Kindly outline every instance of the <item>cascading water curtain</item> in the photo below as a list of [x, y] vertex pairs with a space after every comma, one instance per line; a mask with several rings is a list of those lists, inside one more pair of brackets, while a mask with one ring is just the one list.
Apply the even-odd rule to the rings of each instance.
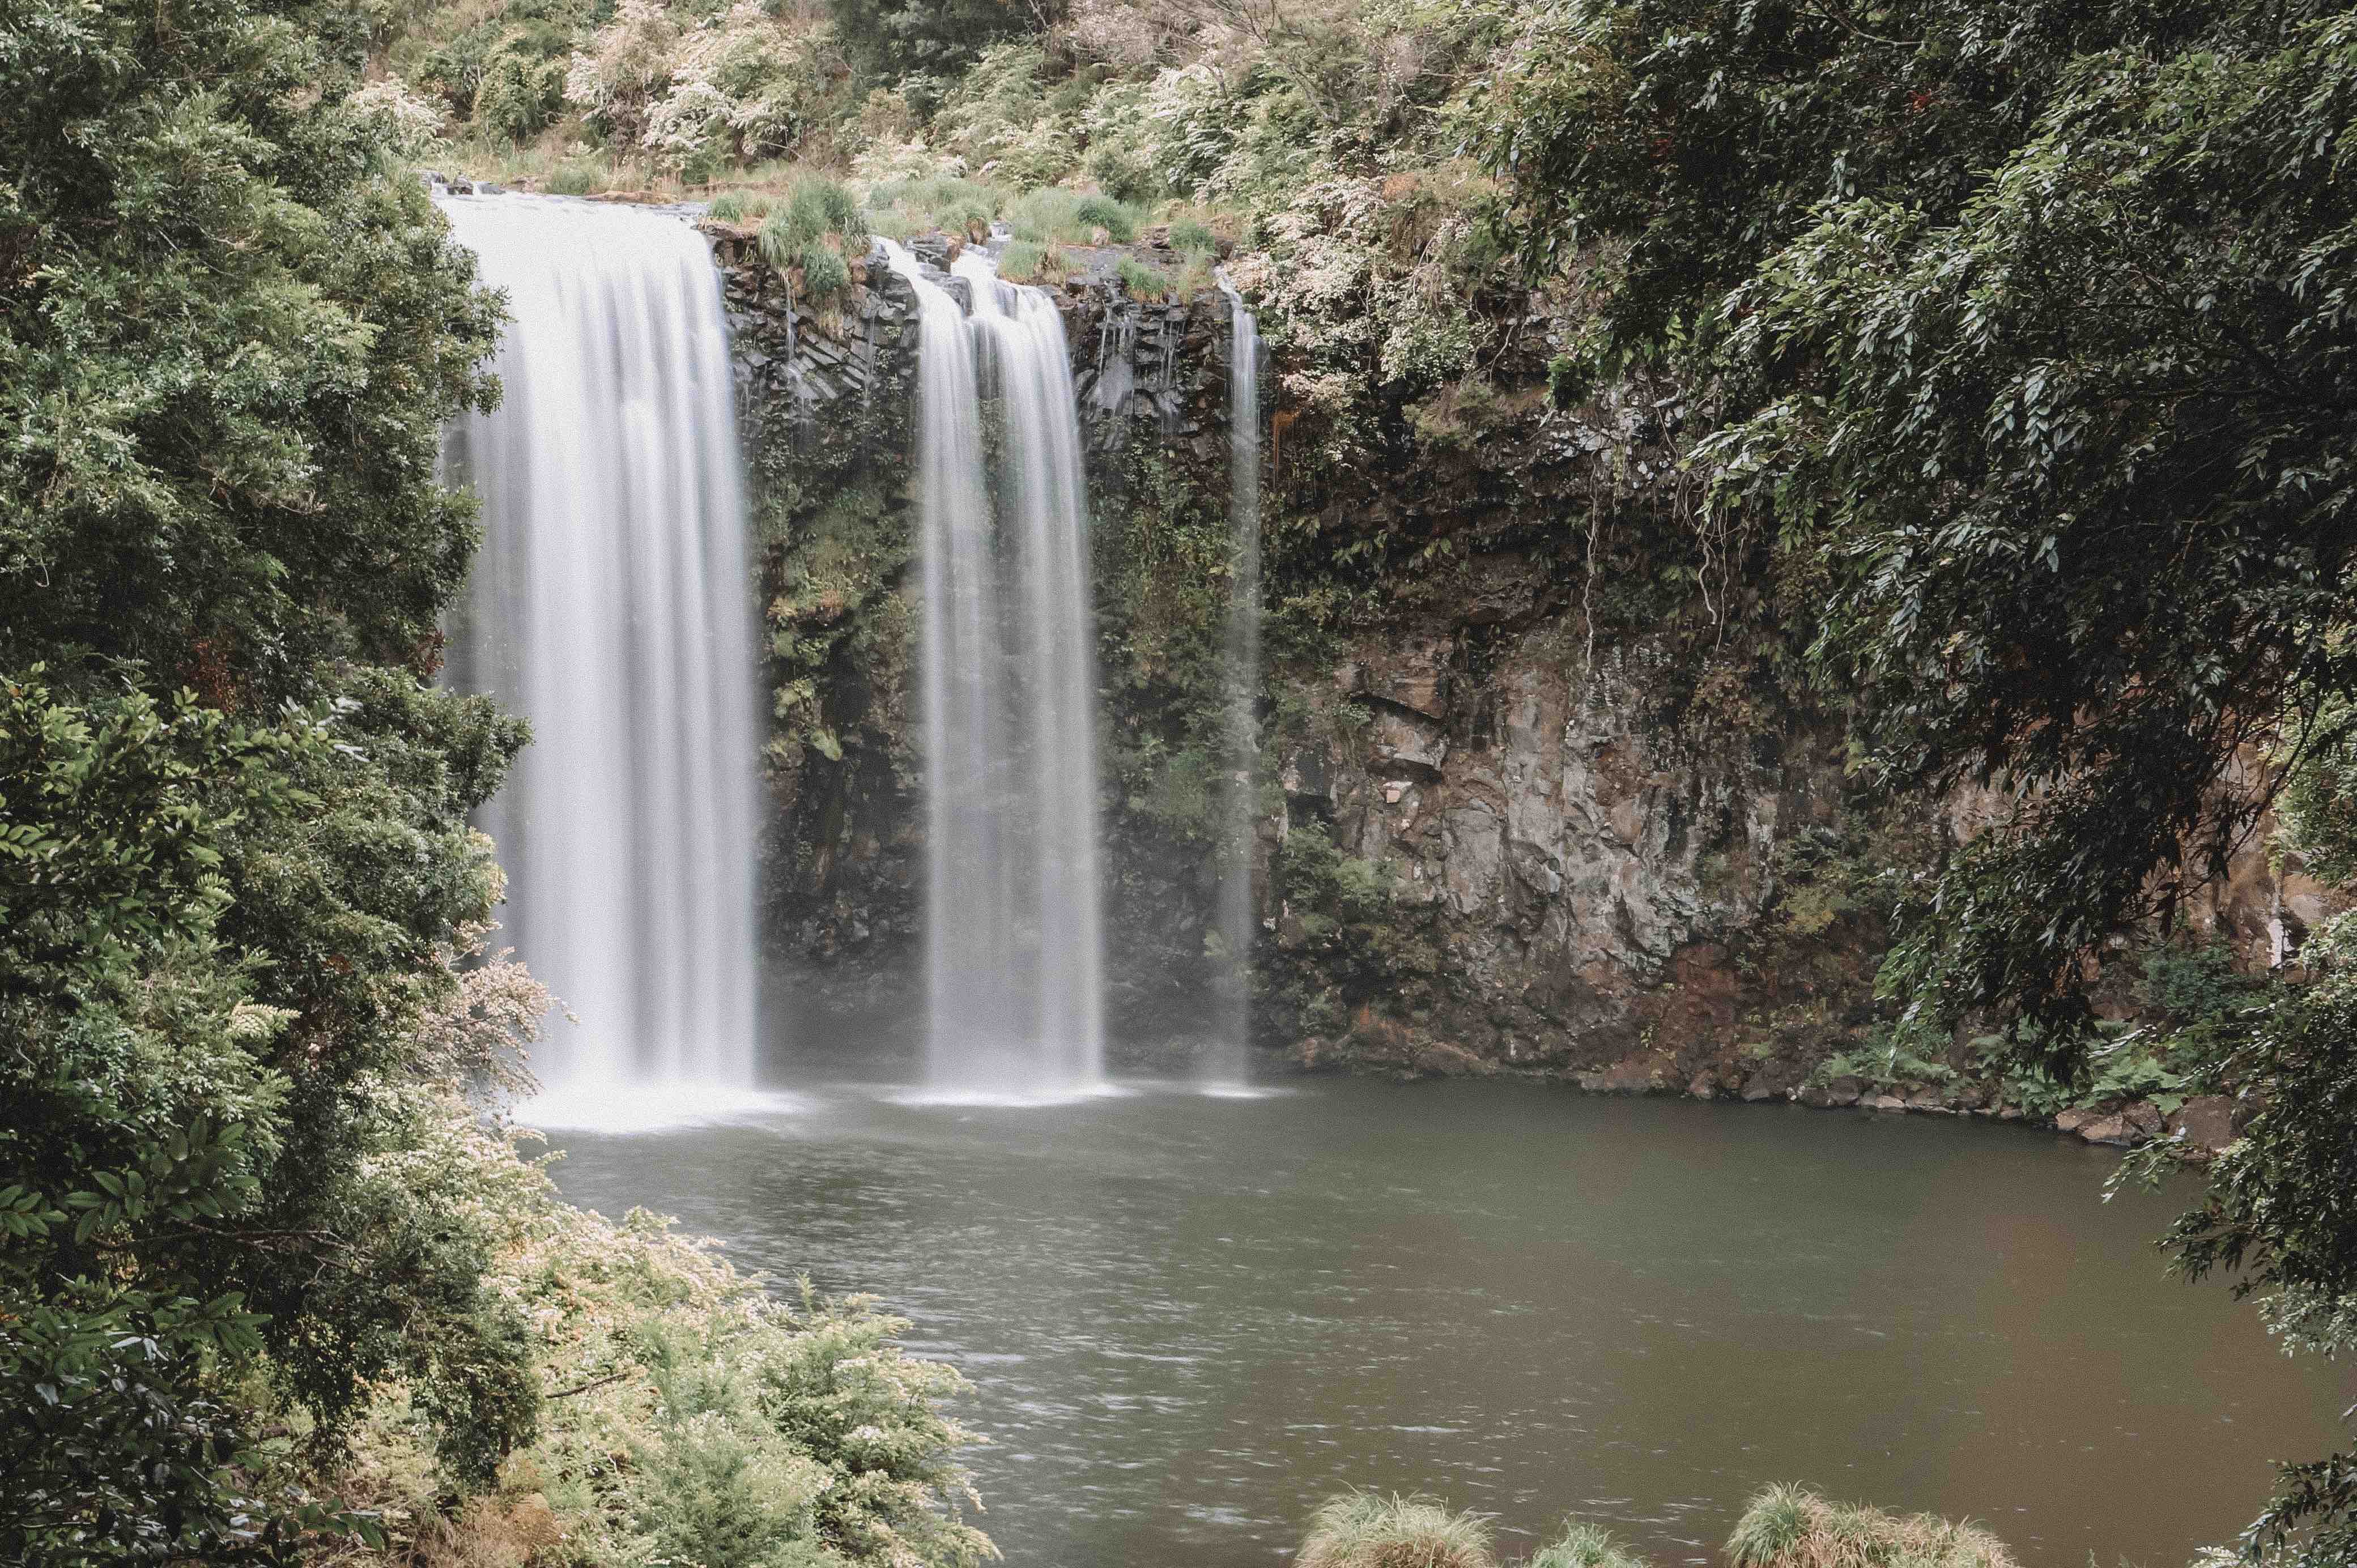
[[449, 663], [454, 684], [493, 694], [533, 724], [533, 740], [485, 818], [510, 875], [503, 937], [581, 1022], [555, 1027], [533, 1067], [553, 1094], [533, 1114], [563, 1105], [588, 1121], [644, 1108], [651, 1096], [743, 1090], [754, 1083], [758, 1041], [758, 771], [761, 738], [756, 628], [731, 370], [716, 270], [703, 240], [677, 220], [588, 203], [500, 195], [443, 199], [457, 239], [476, 253], [484, 283], [506, 291], [511, 317], [494, 366], [504, 389], [499, 408], [458, 422], [448, 443], [451, 469], [480, 496], [485, 537]]
[[[973, 302], [972, 313], [903, 248], [886, 243], [890, 265], [915, 288], [921, 310], [918, 460], [924, 596], [922, 670], [928, 771], [928, 1092], [945, 1098], [1055, 1099], [1103, 1086], [1103, 946], [1095, 724], [1094, 626], [1081, 446], [1062, 321], [1045, 294], [1001, 283], [984, 258], [969, 253], [955, 263]], [[984, 437], [985, 404], [997, 415], [1002, 456], [994, 484]]]

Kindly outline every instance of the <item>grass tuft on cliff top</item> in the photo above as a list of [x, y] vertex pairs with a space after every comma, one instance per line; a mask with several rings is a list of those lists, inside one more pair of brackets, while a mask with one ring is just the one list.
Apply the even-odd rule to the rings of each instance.
[[1974, 1524], [1945, 1520], [1931, 1514], [1895, 1515], [1867, 1506], [1833, 1503], [1801, 1486], [1786, 1484], [1769, 1487], [1751, 1499], [1725, 1545], [1731, 1568], [2017, 1568], [2003, 1542]]
[[1436, 1499], [1355, 1491], [1330, 1498], [1312, 1517], [1310, 1531], [1296, 1561], [1296, 1568], [1495, 1568], [1489, 1526], [1470, 1512], [1452, 1513]]

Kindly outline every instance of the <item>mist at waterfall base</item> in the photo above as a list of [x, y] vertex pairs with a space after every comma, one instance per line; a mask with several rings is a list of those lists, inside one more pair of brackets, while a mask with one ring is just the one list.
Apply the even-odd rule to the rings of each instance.
[[[1055, 1103], [1106, 1091], [1092, 606], [1082, 451], [1062, 318], [1044, 293], [999, 281], [986, 258], [971, 251], [953, 263], [971, 307], [902, 247], [884, 242], [888, 264], [914, 288], [921, 314], [915, 473], [922, 581], [920, 675], [928, 816], [924, 1098], [951, 1102]], [[998, 462], [986, 460], [985, 420], [996, 421]]]
[[479, 823], [496, 843], [509, 882], [495, 947], [511, 947], [573, 1017], [551, 1016], [531, 1065], [545, 1090], [522, 1112], [544, 1126], [650, 1125], [779, 1107], [759, 1090], [758, 814], [761, 716], [745, 504], [726, 334], [716, 272], [702, 237], [674, 218], [555, 198], [443, 196], [439, 203], [487, 285], [505, 291], [511, 317], [492, 367], [504, 389], [497, 409], [457, 421], [447, 444], [447, 476], [480, 497], [483, 540], [452, 635], [447, 680], [492, 697], [533, 723], [533, 739]]

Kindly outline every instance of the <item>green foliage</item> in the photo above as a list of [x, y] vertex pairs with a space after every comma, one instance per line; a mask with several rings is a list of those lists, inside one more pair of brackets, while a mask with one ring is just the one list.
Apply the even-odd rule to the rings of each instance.
[[1563, 1533], [1527, 1560], [1523, 1568], [1643, 1568], [1643, 1562], [1620, 1544], [1603, 1528], [1574, 1520], [1566, 1520]]
[[1814, 1497], [1802, 1487], [1776, 1483], [1750, 1498], [1724, 1548], [1734, 1568], [1765, 1568], [1784, 1563], [1799, 1551], [1811, 1530]]
[[[2269, 749], [2288, 765], [2286, 849], [2339, 875], [2357, 638], [2351, 634], [2357, 351], [2344, 284], [2357, 252], [2357, 198], [2345, 176], [2357, 83], [2357, 18], [2326, 5], [1932, 4], [1892, 19], [1663, 0], [1627, 7], [1571, 0], [1533, 10], [1471, 112], [1484, 163], [1512, 187], [1503, 220], [1532, 274], [1594, 300], [1611, 356], [1652, 358], [1718, 400], [1688, 468], [1712, 487], [1698, 542], [1726, 576], [1774, 577], [1823, 686], [1856, 694], [1853, 745], [1873, 781], [1930, 794], [1994, 785], [2004, 805], [1900, 910], [1881, 986], [1921, 1040], [1983, 1009], [2004, 1022], [1985, 1050], [2032, 1098], [2233, 1085], [2274, 1112], [2220, 1163], [2211, 1199], [2176, 1234], [2190, 1270], [2263, 1259], [2257, 1277], [2329, 1316], [2356, 1282], [2357, 1227], [2315, 1195], [2347, 1180], [2342, 981], [2253, 993], [2244, 1014], [2222, 964], [2202, 956], [2155, 960], [2149, 1001], [2177, 1026], [2166, 1043], [2103, 1043], [2089, 993], [2120, 935], [2162, 930], [2259, 821], [2276, 776], [2246, 759]], [[2253, 1543], [2335, 1561], [2357, 1544], [2357, 1489], [2340, 1458], [2292, 1468]]]
[[302, 690], [318, 659], [355, 657], [429, 665], [439, 607], [459, 582], [474, 534], [463, 502], [431, 485], [441, 420], [485, 393], [475, 363], [492, 338], [494, 306], [467, 293], [472, 260], [448, 244], [424, 188], [387, 153], [380, 126], [347, 99], [359, 72], [273, 11], [226, 0], [162, 21], [151, 8], [38, 0], [34, 25], [0, 60], [0, 91], [14, 107], [0, 127], [0, 419], [13, 434], [0, 455], [0, 670], [82, 649], [146, 661], [160, 684], [186, 679], [219, 706], [241, 698], [264, 709]]
[[2215, 939], [2198, 947], [2158, 947], [2146, 955], [2142, 985], [2143, 1002], [2175, 1027], [2220, 1024], [2249, 1005], [2265, 984], [2237, 973], [2232, 950], [2224, 941]]
[[[225, 1552], [254, 1544], [268, 1519], [233, 1478], [252, 1459], [215, 1380], [268, 1349], [289, 1382], [323, 1416], [346, 1413], [364, 1380], [404, 1360], [438, 1381], [462, 1360], [481, 1369], [476, 1394], [502, 1375], [477, 1273], [430, 1200], [371, 1180], [364, 1161], [392, 1133], [352, 1096], [383, 1069], [426, 1067], [417, 1030], [455, 988], [434, 940], [486, 913], [497, 878], [459, 814], [493, 786], [512, 738], [490, 725], [468, 770], [450, 766], [465, 753], [373, 731], [405, 701], [399, 675], [335, 708], [266, 728], [242, 725], [183, 694], [166, 704], [133, 692], [84, 706], [61, 698], [36, 671], [0, 684], [0, 1009], [12, 1050], [0, 1064], [0, 1191], [10, 1247], [0, 1257], [0, 1369], [11, 1376], [12, 1469], [28, 1496], [22, 1529], [60, 1562], [132, 1549], [166, 1518], [183, 1520], [153, 1545]], [[494, 1451], [531, 1423], [531, 1400], [472, 1410], [452, 1452]], [[410, 687], [405, 700], [483, 714]], [[382, 852], [409, 863], [390, 876]]]
[[478, 122], [495, 134], [518, 142], [538, 134], [554, 122], [564, 108], [565, 60], [561, 55], [533, 53], [510, 46], [490, 57], [471, 103]]
[[[894, 591], [912, 555], [905, 518], [890, 510], [873, 485], [846, 482], [786, 537], [778, 567], [779, 593], [769, 607], [774, 684], [772, 759], [789, 768], [800, 766], [805, 747], [833, 763], [843, 761], [847, 751], [893, 752], [908, 746], [899, 727], [909, 701], [909, 631], [907, 602]], [[856, 689], [866, 701], [856, 714], [840, 703], [832, 713], [821, 703], [821, 690]]]
[[2341, 695], [2319, 704], [2312, 732], [2295, 736], [2287, 759], [2290, 766], [2278, 803], [2284, 847], [2301, 857], [2309, 874], [2331, 885], [2357, 882], [2357, 702]]
[[490, 1069], [444, 1053], [435, 1026], [499, 892], [499, 873], [465, 816], [493, 791], [523, 732], [484, 702], [432, 690], [439, 611], [462, 579], [475, 534], [466, 503], [433, 484], [441, 421], [492, 393], [476, 370], [497, 317], [404, 158], [404, 106], [360, 82], [360, 38], [309, 31], [279, 7], [227, 0], [180, 10], [44, 4], [0, 61], [0, 87], [20, 109], [0, 125], [0, 403], [15, 435], [0, 459], [0, 1183], [11, 1243], [0, 1259], [0, 1378], [15, 1509], [7, 1543], [48, 1562], [274, 1554], [317, 1515], [298, 1493], [257, 1496], [242, 1391], [265, 1367], [332, 1449], [371, 1381], [403, 1369], [442, 1397], [450, 1471], [469, 1474], [531, 1429], [537, 1390], [518, 1380], [511, 1324], [480, 1289], [480, 1247], [375, 1165], [413, 1133], [384, 1099], [393, 1082]]
[[1888, 1030], [1878, 1030], [1858, 1046], [1825, 1058], [1812, 1073], [1811, 1081], [1822, 1084], [1842, 1077], [1855, 1078], [1869, 1085], [1885, 1088], [1917, 1087], [1952, 1082], [1960, 1075], [1947, 1063], [1917, 1056]]
[[[2157, 1039], [2137, 1030], [2091, 1049], [2087, 1073], [2065, 1081], [2032, 1067], [2012, 1066], [2005, 1075], [2005, 1100], [2036, 1115], [2052, 1115], [2073, 1106], [2103, 1104], [2126, 1100], [2147, 1100], [2165, 1113], [2175, 1112], [2203, 1080], [2202, 1063], [2179, 1036]], [[1976, 1037], [1973, 1046], [2003, 1066], [2007, 1042], [2000, 1035]]]
[[1100, 644], [1109, 695], [1108, 760], [1124, 809], [1146, 820], [1128, 826], [1173, 838], [1193, 856], [1209, 848], [1219, 837], [1214, 816], [1228, 701], [1223, 646], [1232, 564], [1232, 533], [1219, 496], [1208, 496], [1164, 453], [1138, 453], [1124, 465], [1114, 482], [1092, 488], [1093, 571], [1100, 605]]
[[[867, 205], [878, 220], [889, 215], [900, 237], [931, 229], [968, 236], [977, 228], [985, 231], [1007, 203], [1007, 194], [996, 187], [957, 177], [934, 175], [877, 182], [867, 188]], [[1049, 237], [1018, 231], [1017, 237], [1037, 239]]]
[[[2216, 1159], [2205, 1200], [2174, 1225], [2169, 1238], [2179, 1269], [2196, 1280], [2215, 1272], [2233, 1278], [2235, 1293], [2273, 1298], [2281, 1318], [2306, 1328], [2309, 1345], [2337, 1354], [2352, 1343], [2328, 1326], [2357, 1296], [2357, 1158], [2348, 1129], [2357, 1111], [2357, 1059], [2347, 1045], [2357, 1030], [2357, 921], [2344, 914], [2319, 935], [2309, 957], [2322, 977], [2254, 1015], [2244, 1040], [2222, 1066], [2226, 1081], [2266, 1086], [2236, 1142]], [[2283, 1467], [2277, 1494], [2245, 1539], [2262, 1555], [2297, 1547], [2302, 1561], [2330, 1563], [2357, 1553], [2357, 1456], [2345, 1454]]]
[[1593, 389], [1593, 378], [1578, 360], [1570, 355], [1559, 354], [1549, 360], [1547, 370], [1549, 396], [1552, 406], [1559, 410], [1570, 409], [1583, 400]]
[[618, 1224], [562, 1204], [539, 1163], [525, 1163], [453, 1099], [420, 1105], [427, 1125], [400, 1170], [442, 1195], [452, 1224], [489, 1240], [493, 1290], [514, 1303], [533, 1384], [553, 1390], [537, 1433], [516, 1445], [493, 1479], [455, 1502], [430, 1464], [431, 1414], [415, 1384], [397, 1379], [380, 1390], [354, 1439], [360, 1463], [343, 1485], [377, 1499], [396, 1549], [439, 1540], [456, 1561], [502, 1561], [490, 1550], [539, 1510], [541, 1538], [569, 1542], [567, 1561], [600, 1563], [692, 1562], [819, 1568], [864, 1563], [961, 1568], [996, 1556], [985, 1538], [958, 1517], [974, 1497], [953, 1455], [970, 1437], [940, 1411], [964, 1385], [947, 1366], [907, 1358], [894, 1341], [907, 1326], [864, 1298], [822, 1301], [806, 1288], [782, 1298], [669, 1230], [668, 1222], [636, 1209]]
[[[870, 231], [867, 215], [856, 194], [839, 182], [812, 176], [796, 183], [783, 205], [770, 211], [759, 232], [758, 243], [765, 258], [780, 269], [799, 264], [811, 278], [808, 289], [815, 296], [831, 293], [849, 281], [840, 246], [865, 246]], [[823, 252], [827, 259], [814, 263], [814, 255]], [[831, 280], [823, 287], [818, 280], [822, 276]]]
[[1124, 256], [1118, 263], [1117, 274], [1125, 289], [1132, 298], [1143, 301], [1159, 302], [1173, 290], [1173, 280], [1165, 273], [1133, 257]]
[[2070, 19], [2037, 7], [1935, 6], [1895, 40], [1824, 16], [1785, 21], [1683, 4], [1612, 10], [1574, 3], [1538, 13], [1495, 85], [1488, 156], [1514, 184], [1526, 257], [1553, 271], [1589, 237], [1615, 241], [1600, 283], [1619, 343], [1668, 345], [1690, 373], [1724, 375], [1733, 418], [1695, 457], [1717, 484], [1711, 524], [1721, 557], [1772, 542], [1817, 620], [1824, 678], [1869, 693], [1859, 730], [1880, 778], [1934, 788], [2005, 775], [2021, 801], [2010, 822], [1973, 841], [1907, 929], [1888, 983], [1936, 1022], [1984, 1004], [2017, 1008], [2060, 1068], [2087, 1031], [2082, 961], [2176, 896], [2247, 824], [2257, 800], [2230, 776], [2237, 750], [2351, 682], [2343, 582], [2351, 556], [2344, 434], [2349, 328], [2328, 275], [2352, 230], [2335, 167], [2342, 101], [2357, 68], [2345, 19], [2147, 5]]
[[241, 1420], [207, 1388], [207, 1362], [250, 1360], [260, 1350], [259, 1320], [198, 1256], [199, 1232], [253, 1210], [276, 1140], [264, 1128], [287, 1090], [253, 1050], [285, 1027], [286, 1015], [249, 1007], [239, 965], [221, 952], [213, 933], [229, 901], [222, 843], [242, 808], [269, 802], [274, 736], [253, 736], [185, 700], [166, 708], [135, 693], [96, 712], [53, 701], [39, 671], [0, 685], [0, 1027], [14, 1047], [1, 1062], [8, 1116], [0, 1125], [0, 1380], [13, 1499], [0, 1539], [9, 1559], [87, 1563], [253, 1547], [260, 1524], [232, 1470], [251, 1447]]
[[1046, 247], [1030, 242], [1012, 241], [1004, 248], [997, 259], [998, 274], [1007, 281], [1017, 283], [1036, 283], [1041, 281], [1046, 272]]
[[2005, 1545], [1977, 1525], [1947, 1521], [1928, 1514], [1893, 1515], [1867, 1506], [1832, 1503], [1802, 1487], [1775, 1484], [1751, 1498], [1724, 1547], [1731, 1568], [2011, 1568], [2014, 1562]]
[[812, 242], [798, 253], [797, 261], [803, 273], [805, 291], [812, 298], [824, 298], [847, 286], [850, 281], [849, 266], [837, 251], [823, 242]]
[[834, 8], [847, 49], [860, 69], [876, 78], [954, 75], [993, 44], [1021, 34], [1033, 25], [1035, 13], [1008, 0], [846, 0]]
[[797, 182], [789, 194], [786, 211], [797, 235], [814, 237], [823, 234], [855, 242], [866, 239], [865, 213], [856, 195], [840, 182], [813, 176]]
[[1472, 320], [1453, 299], [1437, 298], [1419, 291], [1412, 295], [1408, 307], [1396, 313], [1378, 351], [1378, 372], [1383, 381], [1396, 386], [1405, 393], [1415, 393], [1465, 376], [1473, 367], [1476, 349], [1475, 328]]
[[1053, 185], [1071, 172], [1078, 161], [1080, 142], [1056, 110], [1045, 53], [1035, 43], [1009, 44], [988, 48], [944, 97], [931, 126], [932, 144], [997, 183], [1018, 188]]
[[587, 163], [566, 163], [554, 170], [543, 182], [544, 188], [556, 195], [585, 196], [603, 188], [606, 182], [597, 169]]
[[1170, 223], [1168, 233], [1169, 246], [1183, 253], [1197, 252], [1216, 255], [1219, 246], [1218, 239], [1210, 229], [1195, 218], [1180, 218]]
[[1407, 975], [1433, 969], [1434, 961], [1402, 918], [1394, 900], [1394, 869], [1390, 864], [1345, 855], [1323, 823], [1310, 822], [1293, 828], [1273, 859], [1272, 878], [1284, 908], [1283, 963], [1311, 972], [1296, 979], [1302, 989], [1323, 988], [1326, 993], [1305, 1011], [1305, 1023], [1317, 1029], [1338, 1029], [1345, 1024], [1348, 1011], [1383, 992], [1394, 991]]
[[1329, 1499], [1313, 1515], [1309, 1532], [1294, 1562], [1301, 1568], [1494, 1568], [1489, 1525], [1470, 1512], [1454, 1513], [1433, 1498], [1352, 1491]]
[[1109, 197], [1093, 195], [1082, 198], [1073, 207], [1073, 216], [1080, 224], [1104, 230], [1114, 243], [1127, 244], [1136, 237], [1137, 220], [1133, 210], [1121, 202]]

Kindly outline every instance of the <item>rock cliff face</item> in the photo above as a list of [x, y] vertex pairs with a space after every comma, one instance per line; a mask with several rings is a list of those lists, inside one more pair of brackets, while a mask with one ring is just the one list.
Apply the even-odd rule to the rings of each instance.
[[[918, 334], [914, 292], [878, 260], [854, 266], [852, 286], [823, 301], [797, 298], [792, 278], [762, 261], [748, 232], [709, 229], [726, 282], [738, 372], [740, 424], [752, 470], [776, 707], [769, 769], [774, 808], [768, 855], [772, 953], [811, 999], [845, 1006], [887, 1004], [908, 993], [919, 957], [922, 823], [912, 649], [916, 556], [909, 481]], [[1145, 669], [1168, 650], [1124, 608], [1160, 599], [1159, 524], [1177, 508], [1198, 532], [1225, 522], [1227, 313], [1217, 297], [1180, 305], [1128, 300], [1111, 274], [1114, 258], [1081, 252], [1074, 280], [1058, 289], [1088, 446], [1099, 582], [1132, 596], [1106, 615], [1110, 682], [1146, 702], [1116, 703], [1115, 740], [1168, 741], [1172, 692], [1213, 711], [1199, 650], [1178, 682]], [[1111, 911], [1123, 999], [1138, 1011], [1198, 981], [1209, 892], [1204, 843], [1153, 830], [1150, 815], [1114, 806], [1117, 889]], [[944, 242], [914, 242], [920, 260], [946, 262]], [[1190, 586], [1199, 598], [1220, 585], [1197, 570]]]
[[880, 265], [859, 269], [854, 287], [823, 303], [796, 297], [792, 278], [762, 261], [749, 234], [715, 230], [737, 369], [740, 431], [750, 463], [774, 703], [768, 770], [773, 805], [767, 852], [770, 941], [803, 983], [825, 990], [872, 987], [915, 940], [920, 900], [917, 759], [909, 738], [915, 706], [908, 644], [913, 548], [909, 533], [908, 461], [916, 382], [917, 300], [906, 283]]
[[[1534, 1070], [1598, 1087], [1780, 1098], [1876, 1021], [1869, 983], [1892, 886], [1971, 825], [1965, 807], [1912, 821], [1869, 810], [1846, 791], [1838, 727], [1778, 685], [1771, 656], [1713, 618], [1746, 585], [1676, 579], [1655, 545], [1675, 510], [1676, 400], [1622, 386], [1570, 410], [1548, 403], [1543, 321], [1523, 358], [1497, 366], [1494, 400], [1472, 424], [1398, 417], [1361, 461], [1318, 470], [1287, 408], [1272, 409], [1268, 562], [1273, 611], [1256, 875], [1265, 934], [1256, 960], [1262, 1043], [1303, 1061], [1427, 1071]], [[831, 300], [801, 302], [738, 233], [715, 232], [737, 339], [743, 424], [754, 465], [777, 711], [771, 751], [770, 931], [802, 995], [846, 1006], [886, 1004], [914, 993], [921, 896], [909, 463], [917, 336], [911, 291], [879, 263]], [[1218, 872], [1219, 639], [1228, 585], [1228, 314], [1216, 294], [1181, 304], [1128, 299], [1105, 258], [1086, 256], [1059, 289], [1087, 442], [1103, 675], [1114, 1024], [1140, 1041], [1184, 1034], [1209, 975], [1204, 942]], [[2201, 916], [2258, 962], [2313, 898], [2251, 858]], [[1355, 583], [1332, 567], [1358, 536], [1422, 552]]]

